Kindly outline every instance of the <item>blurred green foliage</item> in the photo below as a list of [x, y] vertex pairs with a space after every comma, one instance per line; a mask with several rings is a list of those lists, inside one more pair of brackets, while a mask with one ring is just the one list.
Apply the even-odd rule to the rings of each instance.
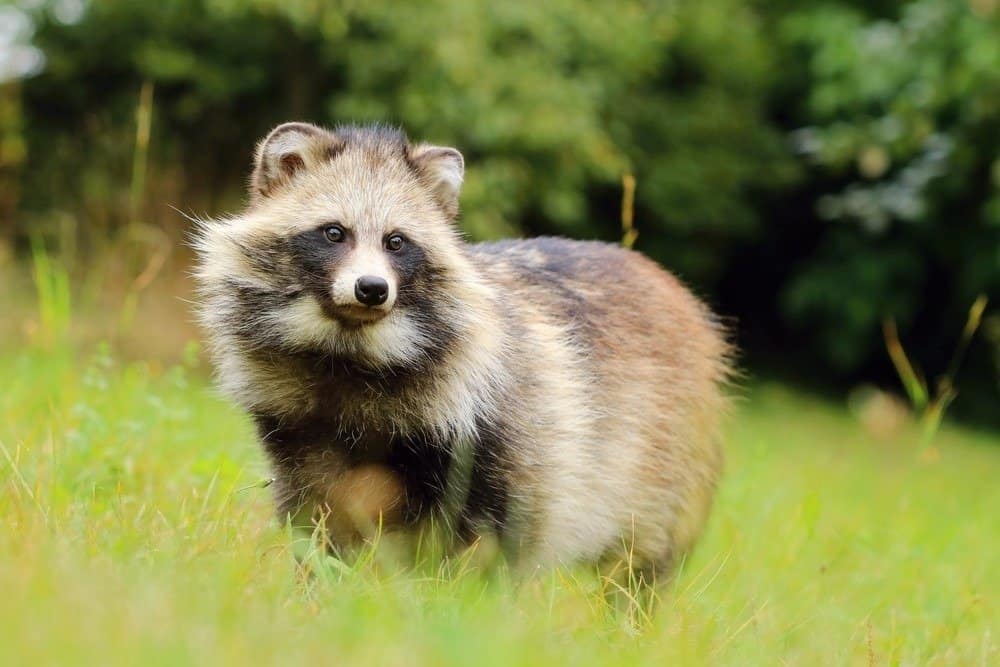
[[[847, 369], [865, 361], [867, 340], [882, 318], [891, 314], [910, 328], [931, 328], [939, 337], [949, 330], [956, 336], [963, 312], [980, 293], [1000, 294], [1000, 22], [1000, 3], [986, 0], [959, 2], [921, 0], [901, 6], [896, 20], [873, 21], [850, 6], [827, 5], [782, 20], [781, 33], [791, 51], [800, 55], [809, 83], [796, 114], [803, 126], [792, 135], [803, 159], [828, 183], [815, 208], [830, 229], [783, 296], [789, 319], [809, 324], [835, 363]], [[947, 299], [920, 321], [934, 292], [945, 292]]]
[[[3, 10], [31, 20], [4, 32], [4, 12], [0, 16], [0, 114], [0, 231], [23, 248], [29, 235], [44, 232], [75, 255], [114, 241], [129, 224], [138, 93], [146, 82], [154, 88], [152, 134], [139, 215], [177, 239], [187, 223], [169, 207], [214, 215], [239, 206], [253, 142], [277, 122], [296, 118], [323, 123], [376, 120], [402, 124], [413, 137], [457, 145], [468, 157], [463, 226], [474, 239], [538, 232], [616, 240], [621, 176], [635, 173], [637, 246], [675, 270], [739, 322], [749, 352], [842, 379], [893, 377], [880, 332], [882, 318], [895, 317], [908, 350], [933, 373], [943, 370], [966, 310], [977, 294], [1000, 295], [1000, 4], [999, 0], [821, 1], [764, 3], [751, 0], [480, 2], [437, 0], [413, 3], [294, 0], [33, 0]], [[985, 404], [997, 402], [997, 375], [986, 341], [972, 348], [967, 379]], [[5, 67], [15, 49], [35, 49], [45, 57], [37, 66]]]

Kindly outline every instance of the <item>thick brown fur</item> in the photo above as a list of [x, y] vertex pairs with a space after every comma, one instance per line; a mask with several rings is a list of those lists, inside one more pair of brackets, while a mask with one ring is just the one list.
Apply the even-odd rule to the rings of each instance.
[[[692, 547], [707, 518], [722, 464], [719, 425], [726, 406], [723, 389], [729, 373], [729, 349], [714, 315], [676, 279], [646, 257], [614, 245], [549, 238], [481, 244], [465, 244], [454, 226], [464, 162], [455, 149], [410, 144], [401, 132], [381, 127], [324, 129], [300, 123], [281, 126], [259, 145], [249, 208], [234, 218], [203, 223], [198, 236], [201, 317], [210, 341], [222, 387], [255, 418], [275, 470], [278, 514], [306, 525], [325, 516], [333, 541], [348, 541], [364, 521], [416, 526], [432, 515], [466, 538], [493, 532], [521, 568], [615, 557], [627, 551], [636, 567], [664, 572]], [[348, 302], [358, 272], [386, 277], [387, 303], [367, 309]], [[402, 251], [389, 250], [393, 234], [405, 239]]]

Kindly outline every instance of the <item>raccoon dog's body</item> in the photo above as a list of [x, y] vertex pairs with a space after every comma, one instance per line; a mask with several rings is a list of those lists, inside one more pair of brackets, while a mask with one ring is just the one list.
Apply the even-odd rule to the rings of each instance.
[[415, 525], [431, 515], [466, 538], [492, 532], [521, 567], [599, 559], [629, 550], [634, 565], [666, 567], [693, 544], [707, 516], [721, 464], [717, 426], [724, 404], [721, 388], [727, 373], [726, 344], [709, 310], [670, 275], [640, 254], [607, 244], [546, 238], [474, 245], [463, 243], [453, 226], [464, 163], [455, 149], [411, 144], [395, 129], [343, 127], [330, 131], [295, 122], [278, 127], [259, 145], [249, 208], [238, 217], [204, 224], [197, 241], [203, 323], [208, 331], [223, 388], [254, 417], [273, 466], [279, 515], [301, 525], [324, 519], [334, 542], [349, 541], [374, 523]]

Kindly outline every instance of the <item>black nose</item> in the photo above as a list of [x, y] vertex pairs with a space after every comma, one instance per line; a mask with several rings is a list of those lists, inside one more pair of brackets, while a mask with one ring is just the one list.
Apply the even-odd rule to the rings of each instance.
[[383, 304], [387, 299], [389, 287], [387, 281], [380, 277], [369, 275], [365, 275], [358, 279], [355, 286], [355, 295], [358, 301], [367, 306], [375, 306]]

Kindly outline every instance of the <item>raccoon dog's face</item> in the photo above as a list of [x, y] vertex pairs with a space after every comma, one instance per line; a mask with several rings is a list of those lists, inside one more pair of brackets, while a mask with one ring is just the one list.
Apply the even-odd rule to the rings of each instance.
[[251, 206], [238, 218], [205, 223], [196, 244], [201, 258], [197, 274], [202, 293], [202, 318], [211, 332], [226, 339], [224, 343], [271, 351], [315, 351], [357, 359], [370, 365], [406, 364], [446, 338], [455, 313], [449, 313], [449, 287], [463, 270], [464, 259], [453, 223], [464, 168], [462, 155], [452, 148], [409, 144], [402, 132], [385, 128], [338, 128], [332, 132], [305, 123], [289, 123], [276, 128], [258, 147], [251, 185]]

